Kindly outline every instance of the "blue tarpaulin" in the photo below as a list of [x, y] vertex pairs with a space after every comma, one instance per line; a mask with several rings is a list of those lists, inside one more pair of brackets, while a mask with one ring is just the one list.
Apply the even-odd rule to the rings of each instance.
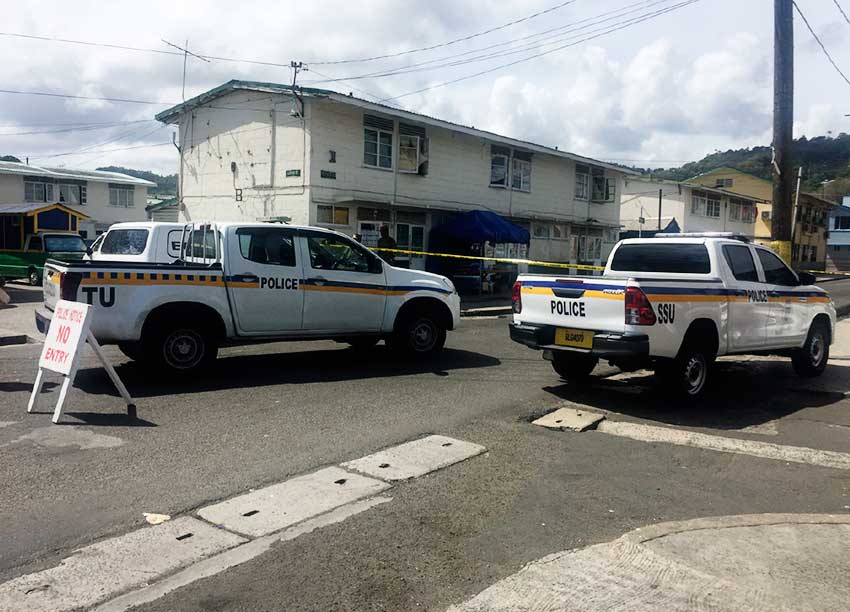
[[451, 221], [436, 227], [431, 230], [432, 241], [436, 238], [438, 242], [460, 241], [474, 243], [482, 242], [503, 243], [515, 243], [528, 244], [530, 240], [530, 235], [529, 231], [512, 223], [500, 216], [490, 211], [470, 211], [460, 215]]

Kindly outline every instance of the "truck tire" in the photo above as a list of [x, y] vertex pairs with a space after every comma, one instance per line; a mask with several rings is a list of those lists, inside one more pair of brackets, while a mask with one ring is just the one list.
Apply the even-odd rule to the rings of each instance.
[[137, 362], [143, 360], [143, 348], [139, 342], [122, 342], [117, 344], [119, 349], [126, 357]]
[[815, 321], [810, 328], [807, 338], [802, 348], [795, 350], [792, 354], [792, 366], [798, 376], [808, 378], [819, 376], [824, 370], [827, 364], [830, 349], [829, 340], [829, 325], [822, 321]]
[[161, 322], [153, 328], [147, 338], [143, 338], [144, 361], [162, 371], [172, 374], [186, 374], [199, 372], [209, 367], [217, 358], [218, 343], [214, 334], [206, 327], [198, 323], [176, 321], [172, 322]]
[[28, 271], [28, 281], [31, 286], [40, 286], [42, 282], [41, 276], [35, 268], [30, 268]]
[[398, 321], [390, 341], [392, 348], [405, 356], [418, 357], [426, 357], [437, 353], [443, 348], [446, 338], [446, 329], [437, 317], [427, 310], [415, 310], [403, 315], [402, 319]]
[[554, 351], [551, 362], [554, 370], [558, 374], [565, 380], [569, 382], [580, 382], [587, 379], [598, 363], [598, 358], [591, 355], [576, 353], [565, 351]]
[[666, 389], [673, 395], [685, 398], [696, 398], [701, 396], [706, 388], [715, 358], [713, 352], [696, 343], [689, 343], [682, 347], [678, 356], [658, 369]]

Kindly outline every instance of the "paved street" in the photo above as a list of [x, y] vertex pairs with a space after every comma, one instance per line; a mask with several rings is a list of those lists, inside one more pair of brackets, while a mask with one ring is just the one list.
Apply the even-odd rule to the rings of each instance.
[[[645, 525], [715, 516], [772, 513], [850, 515], [850, 455], [850, 328], [845, 323], [826, 374], [808, 382], [795, 377], [787, 360], [772, 358], [723, 359], [708, 400], [692, 407], [671, 402], [655, 389], [653, 376], [600, 366], [592, 386], [574, 389], [562, 383], [538, 354], [508, 341], [504, 319], [466, 320], [439, 359], [427, 365], [399, 364], [382, 346], [364, 356], [335, 343], [294, 343], [227, 349], [211, 376], [172, 384], [153, 379], [111, 347], [109, 354], [139, 406], [140, 422], [128, 421], [106, 375], [89, 355], [69, 399], [65, 424], [52, 426], [47, 411], [27, 416], [25, 406], [41, 345], [0, 348], [0, 478], [4, 483], [0, 513], [0, 582], [51, 568], [77, 548], [145, 526], [144, 512], [187, 516], [222, 500], [433, 433], [485, 447], [487, 452], [413, 480], [394, 482], [378, 503], [291, 536], [238, 563], [227, 563], [206, 578], [202, 572], [178, 578], [186, 585], [141, 607], [146, 610], [443, 610], [466, 601], [535, 560], [561, 551], [609, 542]], [[606, 415], [605, 427], [583, 433], [552, 431], [531, 425], [529, 421], [559, 406], [576, 406]], [[88, 579], [109, 582], [107, 574]]]

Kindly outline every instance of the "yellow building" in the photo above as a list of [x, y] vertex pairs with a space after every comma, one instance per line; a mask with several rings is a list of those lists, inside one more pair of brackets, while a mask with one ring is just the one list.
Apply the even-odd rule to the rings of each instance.
[[[827, 224], [830, 211], [837, 205], [813, 194], [801, 192], [795, 212], [794, 233], [792, 244], [792, 263], [795, 268], [804, 269], [824, 270], [825, 266], [828, 231]], [[758, 207], [755, 231], [756, 242], [768, 243], [771, 239], [772, 201], [773, 182], [742, 171], [728, 167], [721, 167], [694, 177], [689, 182], [722, 189], [749, 196], [764, 201]]]

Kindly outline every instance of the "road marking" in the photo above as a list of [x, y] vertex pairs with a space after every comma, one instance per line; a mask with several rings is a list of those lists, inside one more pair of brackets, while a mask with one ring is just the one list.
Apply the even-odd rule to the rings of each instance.
[[177, 589], [201, 579], [209, 577], [253, 559], [268, 551], [274, 543], [292, 540], [299, 536], [342, 521], [378, 505], [389, 502], [392, 498], [380, 496], [351, 503], [292, 527], [279, 534], [265, 536], [203, 560], [154, 584], [118, 597], [96, 608], [93, 612], [123, 612], [131, 608], [156, 600]]
[[582, 432], [592, 428], [598, 424], [601, 420], [605, 419], [604, 415], [583, 410], [571, 408], [560, 408], [532, 422], [531, 424], [562, 431], [569, 429], [575, 431]]
[[439, 435], [432, 435], [427, 437], [389, 448], [359, 459], [343, 463], [341, 467], [391, 482], [415, 478], [481, 454], [486, 450], [483, 446]]
[[387, 483], [347, 472], [337, 467], [329, 467], [310, 474], [298, 477], [233, 498], [201, 509], [196, 513], [204, 519], [232, 531], [254, 537], [262, 536], [287, 528], [294, 524], [324, 513], [350, 502], [375, 495], [390, 487]]
[[103, 449], [121, 446], [126, 442], [121, 438], [93, 432], [89, 430], [76, 427], [58, 427], [54, 425], [36, 429], [0, 446], [7, 446], [17, 443], [30, 442], [38, 446], [54, 448], [65, 447], [77, 447], [82, 450]]
[[49, 569], [20, 577], [0, 585], [0, 610], [26, 610], [32, 612], [60, 612], [94, 605], [128, 589], [141, 587], [163, 575], [244, 542], [244, 538], [215, 528], [192, 517], [181, 517], [171, 522], [153, 527], [147, 527], [81, 548], [58, 565]]
[[743, 454], [757, 457], [839, 469], [850, 470], [850, 454], [803, 447], [782, 445], [766, 442], [730, 438], [677, 429], [632, 423], [604, 420], [598, 426], [596, 430], [607, 434], [647, 442], [658, 442], [737, 454]]

